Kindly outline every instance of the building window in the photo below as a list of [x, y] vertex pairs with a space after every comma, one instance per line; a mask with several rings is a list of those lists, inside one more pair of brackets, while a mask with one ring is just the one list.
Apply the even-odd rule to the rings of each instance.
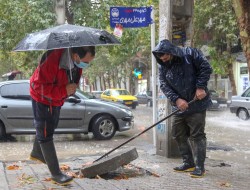
[[240, 74], [248, 74], [248, 67], [240, 67]]

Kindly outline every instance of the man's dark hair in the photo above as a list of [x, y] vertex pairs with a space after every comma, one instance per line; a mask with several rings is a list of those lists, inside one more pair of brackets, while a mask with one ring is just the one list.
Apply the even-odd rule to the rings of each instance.
[[72, 53], [77, 53], [81, 59], [82, 58], [86, 56], [85, 55], [89, 52], [92, 56], [95, 56], [95, 46], [85, 46], [81, 47], [74, 47], [70, 50], [72, 50]]

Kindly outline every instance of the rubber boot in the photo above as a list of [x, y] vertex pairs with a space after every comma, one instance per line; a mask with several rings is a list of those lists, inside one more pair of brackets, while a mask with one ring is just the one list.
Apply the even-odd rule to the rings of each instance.
[[194, 141], [193, 142], [193, 151], [195, 164], [196, 166], [194, 171], [190, 173], [190, 176], [194, 178], [200, 178], [204, 177], [205, 173], [205, 169], [204, 165], [206, 156], [206, 139], [200, 139], [202, 140]]
[[178, 145], [179, 151], [183, 159], [183, 164], [177, 167], [173, 168], [175, 172], [189, 172], [194, 171], [195, 167], [195, 165], [193, 159], [192, 151], [189, 143], [188, 140], [176, 140]]
[[41, 162], [45, 164], [46, 164], [46, 162], [43, 155], [40, 145], [37, 139], [38, 138], [35, 138], [32, 151], [31, 150], [30, 159], [32, 160]]
[[55, 147], [53, 141], [49, 141], [49, 142], [42, 143], [40, 144], [43, 155], [46, 161], [48, 167], [52, 176], [52, 181], [60, 185], [66, 185], [73, 181], [73, 177], [71, 177], [62, 173], [59, 167], [59, 165], [56, 153]]

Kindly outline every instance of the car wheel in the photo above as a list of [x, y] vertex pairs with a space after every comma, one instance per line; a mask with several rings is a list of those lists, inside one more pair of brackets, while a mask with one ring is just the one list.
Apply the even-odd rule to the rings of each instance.
[[7, 136], [6, 133], [5, 127], [3, 123], [1, 121], [0, 123], [0, 139], [5, 138]]
[[106, 140], [110, 139], [115, 135], [116, 129], [116, 123], [113, 118], [107, 115], [103, 115], [96, 118], [93, 123], [92, 131], [95, 138], [99, 140]]
[[136, 109], [136, 105], [132, 105], [132, 109]]
[[238, 113], [238, 117], [243, 120], [248, 120], [249, 119], [249, 115], [246, 109], [242, 108], [240, 109], [239, 109]]
[[152, 107], [152, 103], [153, 104], [151, 100], [148, 100], [147, 102], [147, 106], [150, 107]]

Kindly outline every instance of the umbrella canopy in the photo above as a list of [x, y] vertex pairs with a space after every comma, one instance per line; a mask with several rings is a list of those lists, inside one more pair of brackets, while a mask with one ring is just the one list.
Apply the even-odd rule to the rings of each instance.
[[12, 51], [25, 51], [42, 50], [46, 50], [66, 48], [74, 47], [89, 46], [110, 45], [121, 44], [115, 37], [115, 36], [107, 32], [107, 31], [89, 27], [78, 26], [76, 25], [64, 24], [37, 32], [29, 34], [22, 40], [19, 43]]

